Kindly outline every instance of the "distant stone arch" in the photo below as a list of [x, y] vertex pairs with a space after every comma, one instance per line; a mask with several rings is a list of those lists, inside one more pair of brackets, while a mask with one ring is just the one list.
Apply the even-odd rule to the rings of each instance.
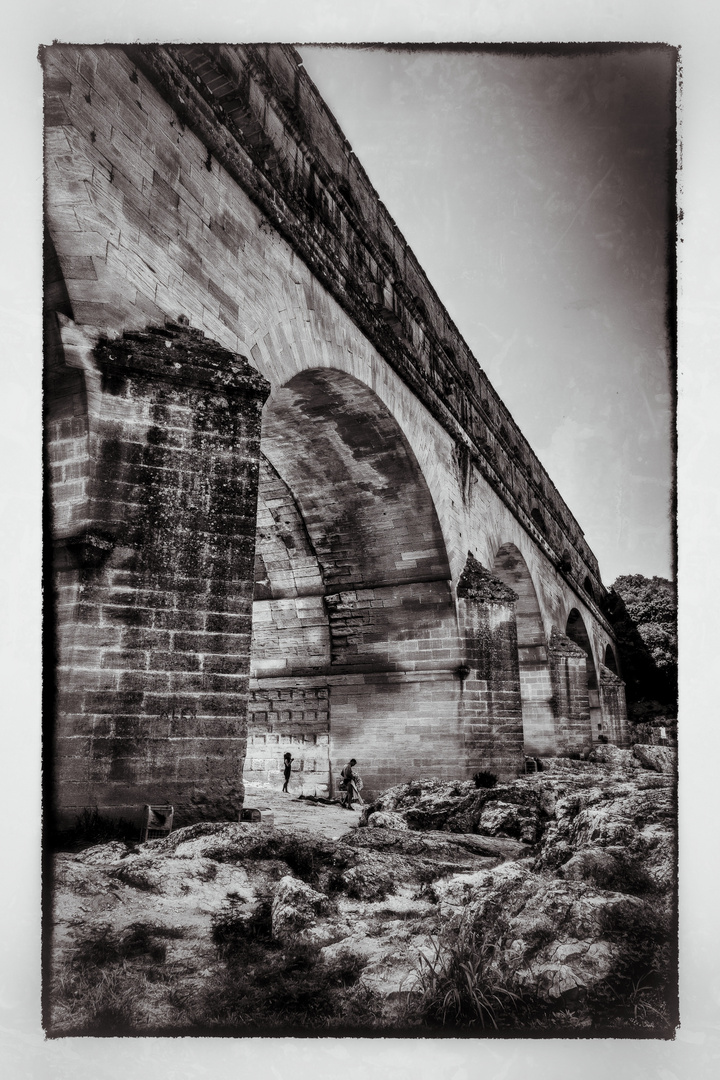
[[517, 639], [525, 752], [529, 755], [549, 755], [556, 752], [556, 740], [555, 719], [552, 706], [553, 691], [548, 661], [548, 650], [536, 590], [526, 563], [519, 549], [512, 543], [505, 543], [497, 550], [492, 572], [519, 596], [516, 605]]
[[584, 651], [588, 659], [587, 672], [588, 688], [597, 690], [597, 674], [589, 637], [581, 613], [574, 607], [569, 613], [566, 626], [566, 636]]
[[619, 676], [619, 669], [615, 653], [611, 645], [609, 644], [605, 648], [604, 663], [605, 667], [607, 668], [616, 675]]
[[574, 608], [569, 613], [566, 626], [566, 636], [584, 651], [586, 658], [586, 672], [588, 704], [591, 731], [593, 741], [603, 730], [599, 691], [598, 675], [590, 641], [583, 618], [578, 609]]

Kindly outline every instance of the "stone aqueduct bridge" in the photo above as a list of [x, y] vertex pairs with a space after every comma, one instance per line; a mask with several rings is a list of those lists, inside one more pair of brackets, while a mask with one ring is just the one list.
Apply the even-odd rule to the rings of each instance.
[[597, 564], [581, 530], [460, 336], [291, 48], [282, 46], [52, 47], [43, 51], [46, 95], [46, 379], [47, 469], [54, 555], [57, 695], [47, 746], [61, 821], [88, 807], [132, 818], [145, 803], [173, 802], [179, 822], [238, 815], [245, 783], [279, 785], [282, 753], [294, 754], [296, 790], [324, 793], [348, 756], [356, 756], [369, 791], [419, 775], [454, 777], [486, 768], [506, 777], [522, 770], [525, 756], [581, 752], [602, 736], [621, 744], [627, 737], [623, 688]]

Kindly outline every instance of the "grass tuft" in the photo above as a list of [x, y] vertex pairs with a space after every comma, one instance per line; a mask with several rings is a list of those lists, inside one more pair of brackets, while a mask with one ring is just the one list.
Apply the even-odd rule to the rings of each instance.
[[414, 994], [415, 1009], [424, 1023], [433, 1026], [446, 1026], [492, 1028], [511, 1026], [522, 1003], [522, 997], [492, 967], [496, 946], [482, 937], [474, 936], [449, 943], [441, 939], [433, 941], [434, 954], [430, 957], [421, 956], [416, 967], [417, 982]]

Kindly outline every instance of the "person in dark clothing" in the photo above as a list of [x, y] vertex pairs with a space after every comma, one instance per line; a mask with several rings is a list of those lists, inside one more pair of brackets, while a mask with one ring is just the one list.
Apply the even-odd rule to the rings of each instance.
[[343, 769], [341, 773], [342, 780], [340, 785], [344, 795], [341, 799], [341, 806], [351, 810], [353, 801], [362, 801], [359, 792], [362, 786], [362, 782], [357, 773], [355, 773], [354, 768], [357, 763], [354, 757]]
[[289, 751], [284, 754], [284, 783], [282, 791], [286, 793], [288, 792], [288, 783], [291, 776], [291, 768], [293, 759]]

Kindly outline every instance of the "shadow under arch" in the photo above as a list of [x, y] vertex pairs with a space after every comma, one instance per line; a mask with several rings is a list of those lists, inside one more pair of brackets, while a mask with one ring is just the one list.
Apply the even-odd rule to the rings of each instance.
[[569, 613], [566, 625], [566, 636], [584, 651], [588, 659], [587, 668], [587, 677], [588, 689], [597, 691], [598, 687], [597, 674], [589, 638], [582, 615], [577, 609], [573, 608]]
[[252, 653], [248, 784], [281, 784], [281, 752], [288, 747], [296, 760], [291, 790], [320, 795], [332, 790], [332, 779], [351, 756], [356, 758], [368, 794], [422, 773], [456, 778], [465, 761], [458, 713], [460, 648], [447, 552], [431, 493], [407, 438], [380, 398], [357, 378], [334, 368], [315, 368], [302, 371], [272, 393], [263, 411]]
[[620, 674], [618, 665], [614, 650], [609, 643], [606, 647], [604, 657], [604, 666], [610, 670], [614, 674], [619, 677]]
[[603, 729], [602, 716], [599, 692], [598, 675], [590, 641], [584, 621], [578, 609], [572, 608], [568, 615], [566, 626], [566, 637], [580, 647], [586, 655], [586, 678], [591, 732], [593, 741]]
[[505, 543], [497, 551], [492, 569], [492, 573], [517, 593], [516, 614], [518, 653], [525, 753], [529, 755], [547, 756], [557, 753], [556, 723], [553, 707], [553, 692], [547, 644], [535, 587], [527, 565], [519, 549], [512, 543]]

